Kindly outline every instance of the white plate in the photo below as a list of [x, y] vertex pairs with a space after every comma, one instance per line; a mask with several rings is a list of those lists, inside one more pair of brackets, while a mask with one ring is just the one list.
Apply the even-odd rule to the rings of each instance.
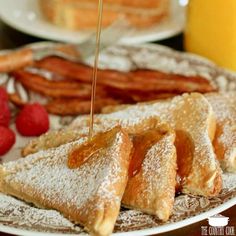
[[[213, 63], [205, 59], [186, 53], [177, 52], [163, 46], [147, 44], [149, 45], [135, 45], [131, 46], [123, 45], [118, 45], [108, 49], [101, 54], [101, 62], [100, 66], [104, 68], [114, 68], [122, 70], [129, 70], [136, 67], [154, 69], [169, 72], [173, 72], [186, 75], [200, 75], [205, 77], [212, 81], [221, 91], [236, 91], [236, 74], [220, 68]], [[181, 195], [175, 198], [174, 210], [172, 215], [168, 222], [164, 223], [160, 221], [155, 217], [136, 211], [123, 209], [120, 213], [115, 228], [115, 235], [126, 236], [150, 235], [174, 230], [202, 220], [221, 212], [231, 207], [236, 204], [236, 174], [225, 174], [224, 172], [223, 177], [224, 188], [220, 195], [216, 197], [209, 198], [185, 195]], [[45, 236], [68, 235], [84, 235], [82, 229], [75, 226], [56, 211], [38, 209], [13, 198], [0, 194], [0, 231], [20, 235], [40, 235]], [[19, 158], [19, 147], [28, 141], [17, 134], [17, 142], [13, 149], [3, 158], [3, 162]], [[51, 121], [53, 128], [59, 127], [67, 121], [63, 118], [54, 117]], [[50, 42], [31, 45], [29, 47], [46, 48], [53, 46]], [[7, 75], [0, 74], [0, 85], [3, 78]], [[12, 79], [9, 76], [8, 80]]]
[[[135, 236], [152, 235], [162, 233], [173, 230], [178, 229], [197, 222], [201, 221], [219, 213], [235, 205], [236, 203], [236, 197], [219, 206], [211, 210], [196, 216], [180, 221], [181, 222], [172, 223], [165, 225], [153, 228], [142, 230], [127, 232], [115, 233], [111, 235], [120, 236]], [[77, 236], [81, 234], [75, 232], [73, 233], [68, 234], [64, 233], [56, 233], [38, 232], [31, 230], [26, 230], [7, 226], [1, 225], [0, 226], [0, 232], [2, 232], [19, 235], [26, 236], [71, 236], [75, 235]], [[81, 235], [88, 235], [83, 233], [82, 233]]]
[[[69, 42], [78, 43], [84, 41], [92, 32], [75, 32], [63, 29], [46, 22], [41, 14], [36, 0], [0, 0], [0, 16], [5, 23], [18, 30], [28, 34], [43, 38], [52, 40]], [[122, 39], [122, 43], [139, 43], [159, 40], [167, 38], [175, 35], [179, 33], [183, 30], [185, 20], [184, 19], [185, 14], [184, 13], [185, 8], [184, 6], [188, 0], [172, 0], [172, 7], [170, 17], [162, 22], [161, 24], [155, 25], [147, 29], [137, 30], [129, 36]]]

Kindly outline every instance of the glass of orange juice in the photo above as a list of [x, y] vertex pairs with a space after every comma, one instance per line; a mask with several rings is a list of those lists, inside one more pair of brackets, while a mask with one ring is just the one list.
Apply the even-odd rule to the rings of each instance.
[[196, 53], [204, 56], [214, 61], [219, 65], [236, 71], [236, 0], [189, 0], [187, 12], [187, 20], [185, 34], [185, 49], [190, 52]]

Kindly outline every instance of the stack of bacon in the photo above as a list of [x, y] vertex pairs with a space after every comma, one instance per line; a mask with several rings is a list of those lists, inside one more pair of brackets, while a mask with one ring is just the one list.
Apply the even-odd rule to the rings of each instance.
[[[97, 90], [96, 93], [95, 112], [100, 112], [103, 107], [110, 105], [133, 103], [172, 97], [185, 92], [199, 92], [203, 93], [215, 91], [215, 89], [208, 80], [198, 76], [187, 76], [165, 73], [158, 71], [142, 69], [129, 72], [122, 72], [111, 70], [98, 70]], [[51, 79], [42, 76], [42, 73], [37, 73], [37, 70], [25, 70], [23, 69], [11, 72], [11, 76], [23, 85], [27, 90], [35, 92], [45, 96], [48, 100], [45, 107], [49, 113], [61, 115], [72, 115], [89, 113], [90, 109], [91, 86], [92, 80], [92, 68], [83, 64], [70, 61], [57, 57], [48, 57], [34, 63], [33, 67], [41, 70], [50, 72]], [[24, 105], [19, 96], [13, 95], [11, 98], [12, 102], [19, 106]]]

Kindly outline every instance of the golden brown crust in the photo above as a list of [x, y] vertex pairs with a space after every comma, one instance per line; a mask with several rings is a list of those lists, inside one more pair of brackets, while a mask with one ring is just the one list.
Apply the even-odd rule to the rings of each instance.
[[40, 152], [25, 159], [23, 159], [0, 166], [0, 191], [17, 197], [28, 202], [34, 203], [37, 206], [51, 209], [55, 209], [59, 211], [72, 221], [83, 225], [91, 233], [97, 235], [106, 236], [112, 233], [116, 219], [119, 213], [121, 200], [127, 182], [128, 168], [130, 160], [130, 153], [132, 145], [127, 133], [119, 129], [110, 145], [104, 149], [92, 155], [80, 168], [71, 170], [67, 166], [66, 162], [68, 153], [75, 147], [84, 141], [67, 144], [56, 149]]
[[216, 122], [217, 124], [216, 129], [216, 133], [214, 141], [214, 146], [217, 157], [220, 162], [221, 166], [224, 170], [232, 172], [236, 172], [236, 92], [228, 92], [226, 93], [215, 93], [207, 94], [206, 97], [212, 106], [215, 114], [216, 114]]
[[[192, 170], [182, 177], [182, 192], [206, 196], [215, 196], [221, 191], [222, 187], [221, 170], [212, 146], [212, 142], [215, 132], [216, 123], [214, 113], [210, 105], [203, 95], [196, 93], [191, 94], [185, 94], [182, 96], [178, 96], [171, 100], [167, 101], [156, 102], [149, 104], [143, 104], [134, 105], [113, 113], [95, 116], [95, 123], [109, 127], [114, 125], [116, 123], [125, 124], [135, 119], [135, 117], [142, 119], [152, 116], [153, 117], [160, 117], [161, 121], [167, 122], [174, 129], [178, 131], [180, 130], [188, 135], [189, 139], [193, 143], [194, 149], [188, 158], [179, 156], [177, 154], [177, 159], [190, 160], [184, 165], [190, 165]], [[72, 127], [77, 128], [86, 126], [88, 117], [79, 117], [72, 123]], [[183, 142], [181, 146], [186, 145]], [[103, 127], [104, 130], [107, 127]]]
[[[140, 167], [135, 170], [136, 174], [130, 177], [121, 203], [128, 208], [137, 209], [150, 214], [158, 216], [162, 220], [164, 221], [168, 220], [172, 212], [174, 202], [176, 181], [176, 171], [177, 167], [176, 160], [176, 152], [174, 144], [175, 134], [167, 125], [161, 125], [153, 130], [134, 136], [134, 139], [138, 137], [145, 140], [145, 134], [148, 139], [149, 134], [155, 132], [156, 140], [145, 152], [146, 154]], [[140, 156], [135, 156], [131, 163], [139, 161]], [[139, 148], [140, 153], [140, 147], [144, 143], [138, 144], [137, 142], [138, 148], [134, 143], [134, 149]]]
[[[121, 17], [125, 17], [131, 24], [137, 27], [146, 27], [158, 22], [162, 19], [168, 14], [169, 6], [169, 0], [135, 1], [136, 0], [129, 1], [119, 0], [117, 1], [105, 0], [104, 3], [103, 26], [108, 26]], [[98, 2], [93, 0], [85, 1], [76, 1], [72, 0], [68, 1], [62, 0], [39, 0], [42, 12], [49, 21], [59, 26], [60, 26], [75, 30], [88, 29], [95, 28], [97, 24], [97, 6]]]
[[27, 156], [27, 155], [35, 153], [42, 150], [46, 150], [52, 148], [54, 148], [67, 143], [72, 142], [86, 136], [86, 132], [84, 133], [80, 131], [82, 130], [60, 129], [62, 130], [58, 130], [50, 131], [44, 134], [37, 138], [33, 139], [22, 149], [21, 153], [23, 157]]
[[[64, 129], [52, 131], [50, 131], [44, 134], [39, 137], [32, 140], [22, 149], [22, 154], [24, 157], [31, 154], [35, 153], [41, 150], [46, 150], [52, 148], [57, 147], [63, 144], [77, 140], [88, 135], [88, 123], [86, 122], [84, 126], [79, 128], [79, 129], [71, 127], [70, 126]], [[156, 117], [149, 117], [151, 118], [144, 119], [134, 124], [128, 124], [125, 126], [123, 126], [123, 129], [131, 135], [137, 134], [142, 132], [145, 130], [153, 128], [160, 124], [160, 120]], [[101, 123], [96, 123], [98, 124], [94, 124], [94, 132], [97, 133], [102, 132], [103, 130], [101, 126]]]
[[[222, 190], [221, 170], [218, 163], [213, 149], [212, 142], [215, 132], [216, 123], [214, 114], [212, 108], [203, 95], [195, 93], [176, 97], [172, 100], [157, 102], [146, 104], [141, 104], [125, 107], [127, 108], [122, 107], [122, 110], [107, 114], [103, 114], [95, 116], [95, 125], [99, 132], [106, 130], [118, 124], [125, 128], [128, 133], [134, 134], [138, 128], [144, 121], [151, 118], [158, 119], [160, 116], [161, 121], [168, 122], [175, 131], [177, 131], [177, 141], [178, 139], [178, 132], [180, 131], [187, 136], [186, 140], [190, 142], [189, 149], [193, 146], [193, 150], [178, 155], [178, 162], [185, 161], [184, 166], [188, 165], [190, 169], [186, 174], [182, 175], [182, 191], [186, 193], [190, 193], [198, 195], [209, 196], [215, 196]], [[82, 117], [78, 117], [70, 126], [71, 129], [81, 129], [88, 126], [89, 122], [89, 116], [84, 116]], [[179, 147], [183, 148], [186, 144], [181, 138]], [[181, 170], [181, 166], [179, 166], [179, 171]]]

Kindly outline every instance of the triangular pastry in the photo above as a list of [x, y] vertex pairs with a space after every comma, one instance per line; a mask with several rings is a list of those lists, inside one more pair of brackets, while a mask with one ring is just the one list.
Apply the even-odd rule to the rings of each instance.
[[61, 145], [74, 141], [78, 139], [78, 135], [80, 137], [86, 137], [88, 133], [88, 129], [79, 130], [75, 129], [76, 130], [68, 129], [61, 129], [57, 130], [53, 130], [46, 133], [36, 138], [30, 140], [28, 144], [22, 149], [21, 153], [23, 157], [27, 156], [27, 155], [35, 153], [42, 150], [46, 150], [52, 148], [58, 147]]
[[[31, 140], [22, 150], [22, 156], [24, 157], [30, 154], [32, 154], [42, 150], [46, 150], [50, 148], [57, 147], [63, 144], [74, 141], [87, 136], [89, 132], [89, 128], [88, 123], [89, 125], [88, 115], [84, 116], [81, 116], [82, 120], [84, 117], [86, 121], [84, 126], [81, 125], [79, 129], [73, 125], [67, 127], [63, 129], [50, 131], [44, 134], [37, 138]], [[94, 133], [100, 133], [113, 127], [117, 125], [121, 125], [123, 130], [127, 132], [128, 134], [132, 134], [139, 133], [148, 128], [155, 127], [160, 121], [158, 117], [138, 117], [134, 115], [127, 119], [127, 117], [120, 117], [119, 120], [113, 120], [115, 121], [109, 120], [107, 125], [100, 122], [95, 123], [93, 127]], [[124, 120], [124, 122], [121, 121]]]
[[[176, 131], [176, 140], [178, 169], [178, 173], [182, 192], [206, 196], [215, 196], [222, 190], [222, 173], [213, 148], [212, 142], [214, 138], [216, 125], [215, 116], [212, 107], [204, 96], [198, 93], [193, 93], [191, 94], [185, 94], [166, 101], [165, 100], [148, 104], [139, 104], [127, 107], [112, 113], [97, 115], [94, 120], [95, 124], [100, 125], [101, 129], [105, 130], [118, 124], [122, 126], [126, 126], [132, 123], [136, 120], [143, 120], [152, 117], [157, 117], [163, 122], [167, 122]], [[71, 129], [79, 129], [84, 126], [88, 125], [89, 119], [87, 115], [82, 117], [78, 117], [71, 125]]]
[[[215, 154], [212, 143], [215, 133], [216, 124], [215, 117], [212, 107], [204, 96], [198, 93], [192, 93], [174, 97], [173, 99], [154, 102], [147, 104], [140, 104], [129, 106], [122, 106], [120, 110], [115, 109], [113, 113], [96, 115], [94, 121], [97, 132], [107, 130], [117, 125], [121, 125], [129, 133], [136, 133], [137, 127], [146, 120], [152, 118], [160, 119], [160, 121], [169, 123], [176, 133], [176, 138], [178, 169], [180, 184], [182, 192], [206, 196], [215, 196], [222, 190], [222, 183], [221, 170]], [[89, 126], [89, 116], [78, 116], [67, 129], [76, 130], [81, 130]], [[38, 151], [38, 147], [44, 138], [42, 136], [41, 140], [35, 140], [33, 145], [29, 144], [31, 151]]]
[[224, 170], [232, 172], [236, 172], [236, 92], [228, 92], [226, 93], [215, 93], [207, 94], [206, 97], [212, 106], [216, 117], [217, 126], [216, 127], [216, 133], [215, 138], [213, 143], [217, 157], [220, 162], [221, 166]]
[[166, 125], [161, 125], [154, 129], [150, 129], [134, 136], [133, 139], [133, 148], [132, 157], [129, 170], [129, 180], [121, 203], [128, 208], [137, 209], [150, 214], [158, 216], [162, 221], [167, 221], [172, 213], [175, 195], [176, 177], [177, 164], [176, 161], [176, 152], [174, 144], [175, 132]]
[[68, 168], [68, 156], [78, 148], [86, 144], [86, 139], [81, 139], [77, 142], [70, 143], [57, 148], [39, 152], [17, 161], [4, 164], [0, 166], [0, 191], [7, 194], [15, 196], [28, 202], [34, 203], [37, 206], [45, 208], [56, 209], [72, 221], [83, 225], [91, 234], [104, 236], [112, 233], [116, 219], [119, 213], [121, 201], [127, 182], [128, 172], [128, 168], [130, 160], [130, 153], [132, 146], [127, 133], [123, 132], [120, 127], [117, 127], [104, 133], [99, 137], [95, 136], [96, 140], [100, 139], [104, 140], [104, 136], [109, 135], [109, 140], [104, 148], [100, 148], [91, 152], [85, 162], [80, 163], [80, 167], [73, 169]]

